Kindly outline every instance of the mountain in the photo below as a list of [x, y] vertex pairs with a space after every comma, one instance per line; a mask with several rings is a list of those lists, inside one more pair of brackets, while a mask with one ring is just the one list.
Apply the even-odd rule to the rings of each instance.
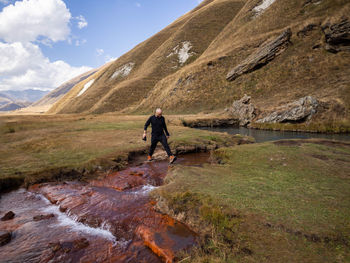
[[0, 91], [0, 112], [3, 111], [11, 111], [20, 109], [28, 106], [34, 102], [35, 101], [41, 99], [44, 95], [48, 93], [47, 91], [36, 90], [28, 89], [29, 90], [19, 91], [8, 90], [4, 91]]
[[[310, 101], [302, 99], [308, 97], [317, 102], [318, 109], [314, 119], [329, 121], [349, 121], [350, 97], [350, 18], [350, 4], [348, 0], [215, 0], [205, 0], [198, 6], [149, 39], [140, 44], [114, 62], [102, 68], [92, 75], [79, 83], [50, 109], [49, 113], [100, 113], [111, 112], [148, 113], [158, 106], [163, 107], [167, 113], [190, 113], [222, 111], [247, 93], [254, 104], [254, 119], [268, 120], [269, 114], [278, 114], [277, 110], [291, 107], [295, 101]], [[294, 121], [307, 121], [303, 117]]]
[[1, 94], [0, 92], [0, 106], [7, 104], [12, 102], [13, 101], [4, 94]]
[[12, 111], [27, 107], [28, 106], [30, 105], [30, 102], [11, 102], [9, 103], [8, 103], [4, 105], [0, 106], [0, 112], [3, 111]]
[[29, 89], [21, 91], [13, 90], [0, 91], [0, 97], [7, 98], [15, 102], [15, 101], [19, 101], [34, 102], [40, 99], [45, 95], [49, 92], [48, 91], [44, 91], [38, 90]]
[[97, 71], [98, 70], [94, 69], [92, 70], [84, 73], [66, 82], [59, 87], [49, 93], [42, 98], [31, 105], [31, 107], [46, 107], [51, 106], [61, 98], [68, 92], [78, 83], [83, 81]]

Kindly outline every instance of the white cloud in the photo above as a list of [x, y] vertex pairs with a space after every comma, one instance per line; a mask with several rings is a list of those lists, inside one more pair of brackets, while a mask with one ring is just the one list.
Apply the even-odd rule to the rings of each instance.
[[[72, 40], [70, 33], [70, 21], [72, 17], [70, 12], [62, 0], [24, 0], [18, 1], [3, 8], [0, 12], [0, 90], [17, 90], [34, 89], [51, 90], [58, 87], [64, 82], [77, 76], [91, 69], [92, 68], [84, 66], [80, 67], [74, 67], [61, 60], [51, 62], [48, 58], [44, 56], [40, 48], [36, 43], [39, 43], [51, 46], [54, 42], [67, 40], [69, 44]], [[78, 16], [78, 27], [81, 28], [87, 26], [87, 22], [83, 16]], [[78, 40], [74, 44], [78, 46], [84, 44], [86, 40]], [[6, 0], [0, 0], [1, 3], [10, 3]]]
[[88, 26], [88, 23], [85, 18], [81, 15], [75, 18], [78, 20], [78, 28], [81, 29]]
[[135, 3], [136, 7], [140, 8], [141, 7], [141, 3], [137, 2]]
[[85, 39], [79, 40], [79, 39], [75, 41], [75, 46], [80, 46], [86, 43], [88, 41]]
[[104, 54], [104, 50], [102, 49], [97, 48], [96, 51], [97, 55], [100, 56]]
[[22, 1], [17, 1], [13, 4], [4, 7], [0, 14], [0, 38], [8, 42], [25, 42], [34, 41], [41, 37], [46, 38], [54, 42], [66, 39], [70, 33], [69, 22], [71, 18], [71, 15], [65, 4], [62, 0], [24, 0]]
[[59, 86], [64, 82], [91, 69], [90, 67], [73, 67], [63, 61], [59, 60], [51, 63], [42, 53], [40, 49], [37, 45], [30, 43], [25, 44], [18, 42], [9, 44], [7, 43], [0, 42], [0, 74], [2, 78], [0, 82], [0, 90], [15, 90], [36, 89], [51, 90]]

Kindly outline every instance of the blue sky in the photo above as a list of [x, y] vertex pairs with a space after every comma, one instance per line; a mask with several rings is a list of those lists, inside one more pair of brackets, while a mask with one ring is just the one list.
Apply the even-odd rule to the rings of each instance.
[[18, 90], [31, 89], [52, 90], [64, 82], [92, 68], [99, 67], [109, 60], [120, 56], [131, 49], [136, 45], [150, 37], [199, 4], [199, 0], [82, 0], [0, 0], [0, 90]]
[[[198, 4], [198, 0], [143, 0], [139, 1], [127, 0], [66, 0], [65, 2], [73, 16], [83, 15], [88, 22], [88, 26], [80, 30], [75, 26], [72, 27], [72, 34], [81, 41], [85, 40], [88, 41], [80, 46], [75, 46], [75, 42], [70, 45], [66, 42], [59, 42], [52, 47], [42, 46], [44, 54], [53, 60], [62, 59], [70, 64], [74, 66], [87, 65], [92, 67], [96, 67], [102, 64], [106, 56], [119, 57], [136, 45], [158, 32], [179, 17], [192, 9]], [[103, 49], [105, 54], [98, 56], [96, 49]]]

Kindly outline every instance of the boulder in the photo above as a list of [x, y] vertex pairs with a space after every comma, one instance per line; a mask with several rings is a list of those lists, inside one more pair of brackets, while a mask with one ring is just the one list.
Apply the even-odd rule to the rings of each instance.
[[335, 53], [342, 51], [350, 51], [350, 24], [349, 19], [345, 18], [339, 23], [332, 24], [328, 23], [323, 26], [322, 25], [322, 30], [325, 35], [325, 49], [330, 52]]
[[288, 47], [292, 33], [291, 29], [287, 29], [281, 34], [276, 38], [271, 41], [265, 43], [256, 51], [234, 68], [228, 73], [226, 79], [229, 81], [233, 81], [238, 77], [242, 75], [253, 71], [267, 64], [271, 61]]
[[312, 116], [317, 112], [317, 108], [319, 103], [316, 99], [310, 96], [306, 96], [296, 101], [289, 103], [278, 108], [274, 111], [263, 118], [257, 120], [256, 123], [284, 123], [289, 122], [294, 123], [303, 122], [311, 119]]
[[15, 217], [15, 213], [11, 211], [7, 212], [1, 219], [1, 221], [5, 221], [13, 219]]
[[46, 220], [52, 218], [56, 216], [53, 214], [48, 214], [46, 215], [38, 215], [33, 217], [33, 220], [36, 221]]
[[9, 243], [10, 242], [12, 237], [11, 232], [2, 230], [0, 230], [0, 246], [3, 246]]
[[233, 102], [232, 106], [228, 109], [228, 112], [236, 118], [239, 119], [239, 123], [241, 126], [245, 126], [249, 124], [255, 117], [256, 116], [255, 111], [255, 106], [250, 102], [251, 98], [250, 96], [244, 95], [244, 97], [239, 100]]

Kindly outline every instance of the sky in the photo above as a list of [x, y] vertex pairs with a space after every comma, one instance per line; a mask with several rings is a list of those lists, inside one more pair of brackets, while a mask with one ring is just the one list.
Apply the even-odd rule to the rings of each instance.
[[30, 89], [53, 90], [66, 81], [93, 68], [97, 68], [109, 61], [116, 59], [135, 46], [158, 32], [179, 17], [197, 6], [200, 0], [24, 0], [20, 1], [8, 0], [0, 0], [0, 90], [23, 90]]

